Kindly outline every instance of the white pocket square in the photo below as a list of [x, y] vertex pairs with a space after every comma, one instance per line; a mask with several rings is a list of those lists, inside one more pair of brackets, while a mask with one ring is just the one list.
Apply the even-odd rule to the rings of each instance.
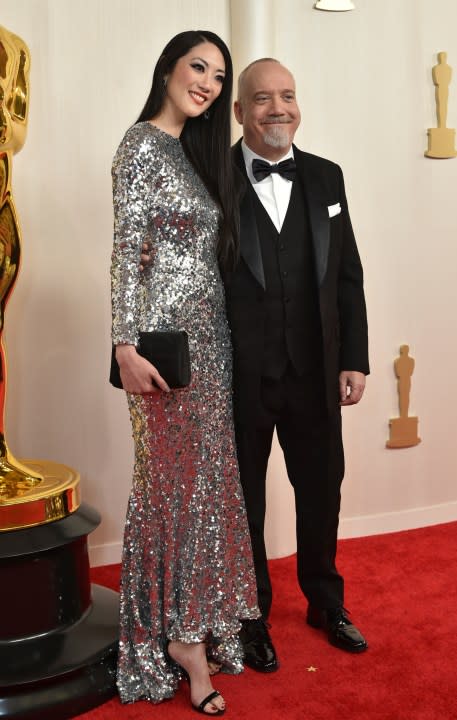
[[341, 207], [339, 201], [338, 203], [328, 206], [329, 219], [330, 218], [336, 216], [336, 215], [341, 213]]

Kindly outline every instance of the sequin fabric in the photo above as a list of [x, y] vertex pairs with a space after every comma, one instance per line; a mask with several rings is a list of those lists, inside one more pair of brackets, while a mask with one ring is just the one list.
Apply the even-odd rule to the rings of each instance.
[[[238, 474], [233, 431], [231, 389], [232, 376], [230, 336], [225, 313], [225, 298], [216, 255], [219, 211], [185, 154], [180, 141], [145, 122], [133, 126], [126, 134], [113, 160], [115, 235], [112, 262], [113, 343], [136, 343], [139, 331], [183, 329], [189, 334], [192, 376], [189, 388], [140, 396], [127, 394], [135, 448], [134, 474], [125, 527], [121, 581], [118, 689], [123, 703], [145, 698], [157, 703], [174, 695], [180, 675], [179, 669], [168, 662], [164, 651], [167, 639], [207, 643], [207, 654], [222, 662], [224, 671], [234, 673], [242, 671], [242, 652], [237, 635], [241, 619], [259, 617], [249, 535]], [[142, 241], [150, 241], [152, 263], [142, 274], [139, 268]]]

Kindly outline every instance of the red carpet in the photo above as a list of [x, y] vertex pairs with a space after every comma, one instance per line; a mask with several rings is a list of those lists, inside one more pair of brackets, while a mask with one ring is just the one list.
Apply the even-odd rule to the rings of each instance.
[[[271, 561], [271, 571], [275, 593], [271, 622], [271, 633], [281, 661], [281, 669], [273, 675], [262, 675], [248, 669], [239, 677], [218, 676], [214, 684], [223, 694], [228, 704], [227, 719], [298, 720], [457, 720], [456, 639], [457, 581], [457, 522], [407, 532], [340, 541], [338, 560], [339, 568], [346, 580], [346, 605], [353, 613], [353, 619], [369, 640], [370, 648], [366, 653], [354, 656], [329, 646], [322, 632], [305, 626], [305, 602], [298, 588], [295, 575], [295, 556]], [[122, 706], [116, 698], [84, 715], [79, 716], [80, 720], [154, 720], [184, 720], [197, 717], [189, 705], [187, 685], [183, 682], [177, 695], [173, 700], [155, 706], [145, 702]], [[92, 569], [92, 581], [117, 589], [119, 565]]]

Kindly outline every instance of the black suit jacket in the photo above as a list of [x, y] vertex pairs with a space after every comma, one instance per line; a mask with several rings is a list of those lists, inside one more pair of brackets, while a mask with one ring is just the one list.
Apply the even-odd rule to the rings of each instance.
[[[325, 159], [301, 151], [293, 146], [297, 169], [303, 184], [311, 234], [321, 322], [327, 405], [330, 413], [339, 408], [338, 378], [340, 370], [355, 370], [369, 374], [367, 322], [363, 285], [363, 273], [348, 210], [342, 171], [339, 166]], [[234, 353], [234, 393], [236, 418], [241, 422], [257, 410], [260, 399], [260, 384], [265, 322], [265, 283], [260, 245], [252, 200], [247, 190], [248, 182], [240, 140], [232, 149], [233, 157], [240, 183], [240, 258], [236, 268], [226, 279], [227, 310], [232, 333]], [[341, 212], [330, 218], [328, 207], [340, 204]]]

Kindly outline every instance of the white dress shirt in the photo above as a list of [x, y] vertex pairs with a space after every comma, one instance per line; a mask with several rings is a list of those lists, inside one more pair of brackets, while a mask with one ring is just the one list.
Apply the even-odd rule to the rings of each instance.
[[[252, 160], [256, 158], [260, 159], [271, 165], [275, 163], [253, 152], [242, 139], [242, 150], [248, 177], [261, 202], [279, 233], [280, 232], [286, 215], [290, 199], [292, 185], [292, 181], [284, 178], [277, 173], [272, 173], [260, 181], [255, 179], [252, 172]], [[292, 146], [287, 153], [276, 162], [280, 162], [286, 159], [294, 157]]]

